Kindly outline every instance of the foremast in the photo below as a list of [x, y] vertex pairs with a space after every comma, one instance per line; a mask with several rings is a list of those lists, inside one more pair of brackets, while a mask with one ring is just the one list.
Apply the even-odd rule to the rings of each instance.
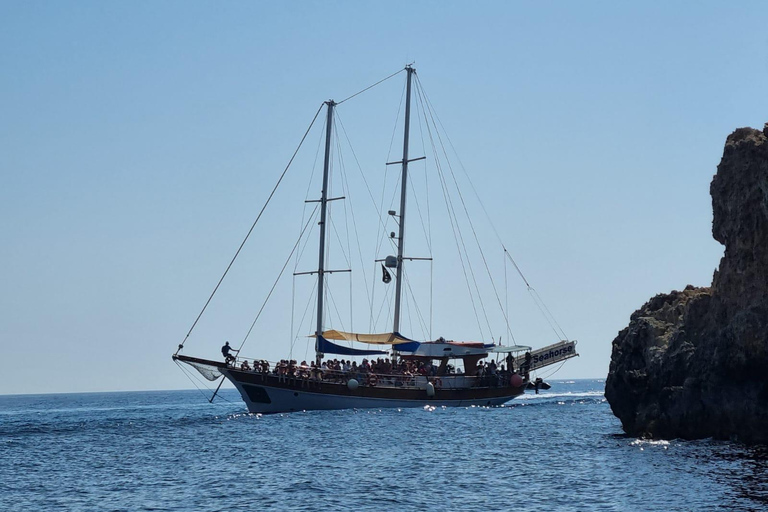
[[316, 357], [316, 365], [321, 366], [320, 338], [323, 332], [323, 308], [324, 288], [326, 228], [327, 206], [328, 201], [327, 192], [330, 169], [331, 155], [331, 142], [334, 108], [336, 104], [333, 100], [325, 101], [327, 108], [326, 133], [326, 139], [324, 161], [323, 182], [320, 202], [321, 209], [319, 226], [320, 224], [319, 258], [318, 265], [317, 308], [316, 339], [315, 345]]

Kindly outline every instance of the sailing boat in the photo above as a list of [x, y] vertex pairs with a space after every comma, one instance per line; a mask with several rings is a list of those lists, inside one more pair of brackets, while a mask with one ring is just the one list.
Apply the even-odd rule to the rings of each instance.
[[[223, 350], [225, 361], [210, 360], [181, 354], [183, 341], [173, 356], [173, 361], [190, 365], [211, 381], [228, 379], [232, 381], [251, 413], [275, 413], [297, 411], [360, 408], [392, 408], [438, 406], [499, 406], [522, 394], [532, 383], [531, 372], [576, 356], [576, 341], [565, 339], [536, 351], [521, 345], [504, 346], [499, 343], [450, 341], [443, 339], [420, 341], [401, 334], [405, 262], [420, 259], [405, 256], [407, 192], [409, 163], [426, 158], [409, 159], [409, 149], [412, 85], [415, 69], [410, 64], [404, 68], [406, 75], [402, 160], [388, 163], [401, 166], [399, 211], [387, 211], [398, 222], [398, 233], [389, 235], [397, 250], [396, 254], [377, 261], [381, 263], [384, 283], [391, 281], [390, 269], [395, 273], [393, 320], [391, 332], [369, 334], [324, 328], [326, 276], [339, 271], [326, 269], [326, 258], [328, 203], [339, 198], [328, 198], [335, 107], [339, 105], [332, 100], [326, 101], [325, 147], [321, 198], [317, 201], [320, 211], [318, 265], [315, 271], [303, 273], [317, 275], [314, 341], [315, 360], [309, 365], [287, 360], [277, 363], [254, 359], [252, 364]], [[338, 366], [323, 360], [331, 354], [365, 359], [350, 365], [348, 360]], [[365, 349], [342, 345], [334, 341], [369, 345]], [[184, 340], [186, 341], [203, 312], [201, 312]], [[369, 361], [374, 355], [387, 357]], [[370, 349], [371, 344], [386, 350]]]

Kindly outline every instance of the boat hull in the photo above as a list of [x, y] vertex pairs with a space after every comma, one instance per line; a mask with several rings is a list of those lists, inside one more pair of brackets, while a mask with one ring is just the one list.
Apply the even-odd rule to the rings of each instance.
[[449, 389], [434, 389], [434, 396], [429, 396], [427, 389], [414, 388], [378, 387], [361, 386], [353, 390], [345, 384], [335, 384], [302, 379], [280, 378], [276, 376], [223, 368], [222, 373], [233, 383], [240, 393], [249, 411], [253, 413], [274, 413], [316, 410], [361, 409], [370, 408], [406, 408], [432, 406], [466, 407], [471, 406], [499, 406], [524, 393], [524, 388], [500, 387]]

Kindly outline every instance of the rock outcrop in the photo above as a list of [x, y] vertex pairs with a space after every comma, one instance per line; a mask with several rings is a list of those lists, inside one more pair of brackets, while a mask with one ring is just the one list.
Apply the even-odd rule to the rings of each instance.
[[631, 316], [629, 326], [621, 331], [612, 343], [612, 355], [605, 395], [628, 435], [657, 438], [704, 438], [737, 439], [747, 442], [768, 442], [768, 126], [762, 132], [751, 128], [739, 128], [727, 138], [723, 156], [710, 187], [714, 215], [712, 236], [726, 248], [710, 287], [696, 288], [690, 285], [683, 290], [655, 296]]

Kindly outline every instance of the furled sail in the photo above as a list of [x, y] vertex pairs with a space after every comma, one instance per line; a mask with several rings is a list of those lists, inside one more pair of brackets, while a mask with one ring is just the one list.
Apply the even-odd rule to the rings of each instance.
[[378, 355], [383, 355], [388, 353], [387, 351], [358, 349], [339, 345], [328, 340], [322, 336], [320, 336], [317, 341], [317, 351], [322, 353], [355, 356]]
[[322, 337], [328, 340], [342, 340], [358, 342], [370, 344], [380, 344], [395, 345], [405, 343], [410, 343], [414, 341], [401, 335], [400, 333], [383, 333], [375, 334], [353, 333], [335, 330], [329, 330], [322, 333]]

